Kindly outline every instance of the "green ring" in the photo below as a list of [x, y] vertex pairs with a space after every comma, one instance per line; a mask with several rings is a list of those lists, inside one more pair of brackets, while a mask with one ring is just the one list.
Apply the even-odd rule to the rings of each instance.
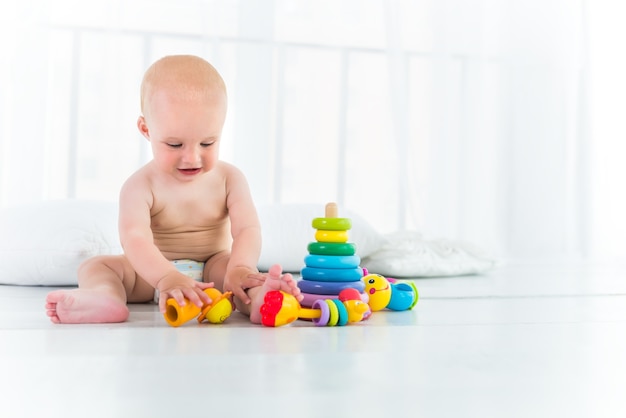
[[413, 289], [415, 293], [415, 298], [413, 302], [408, 309], [409, 310], [413, 309], [416, 304], [417, 304], [419, 297], [418, 289], [417, 288], [415, 284], [411, 281], [408, 282], [408, 283]]
[[338, 243], [316, 242], [310, 242], [307, 249], [310, 254], [319, 255], [338, 255], [342, 256], [347, 255], [354, 255], [356, 252], [356, 244], [348, 242], [346, 243]]
[[312, 222], [312, 227], [319, 230], [346, 231], [351, 229], [351, 220], [348, 218], [315, 218]]
[[330, 326], [336, 326], [339, 319], [339, 311], [336, 304], [331, 300], [333, 299], [326, 299], [325, 301], [327, 304], [329, 308], [330, 313], [330, 317], [327, 325]]

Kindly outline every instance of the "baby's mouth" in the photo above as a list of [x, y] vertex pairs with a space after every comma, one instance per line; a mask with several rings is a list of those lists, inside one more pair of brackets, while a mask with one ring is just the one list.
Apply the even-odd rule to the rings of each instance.
[[184, 169], [182, 168], [178, 170], [185, 175], [193, 175], [197, 174], [202, 170], [199, 168], [186, 168]]

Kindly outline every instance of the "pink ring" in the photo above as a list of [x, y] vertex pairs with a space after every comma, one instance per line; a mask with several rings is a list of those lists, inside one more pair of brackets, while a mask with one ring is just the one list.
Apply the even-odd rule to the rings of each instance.
[[320, 299], [319, 297], [313, 304], [312, 309], [319, 309], [321, 312], [320, 317], [312, 319], [312, 322], [317, 326], [327, 326], [330, 316], [330, 311], [328, 306], [324, 299]]
[[[303, 298], [301, 302], [300, 300], [300, 305], [304, 307], [312, 307], [315, 301], [322, 299], [338, 299], [338, 295], [322, 295], [302, 292]], [[361, 300], [367, 304], [369, 301], [369, 295], [366, 293], [360, 293]]]

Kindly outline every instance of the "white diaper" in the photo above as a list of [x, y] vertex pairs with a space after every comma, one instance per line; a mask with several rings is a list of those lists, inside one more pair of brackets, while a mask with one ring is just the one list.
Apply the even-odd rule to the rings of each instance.
[[[172, 261], [172, 262], [178, 271], [199, 282], [202, 282], [203, 280], [204, 263], [194, 260], [186, 259], [182, 259]], [[159, 291], [155, 289], [154, 298], [154, 302], [157, 303], [159, 302]]]

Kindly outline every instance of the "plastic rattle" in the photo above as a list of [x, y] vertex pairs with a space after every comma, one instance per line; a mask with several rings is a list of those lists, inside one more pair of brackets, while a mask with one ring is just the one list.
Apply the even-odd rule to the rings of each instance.
[[214, 324], [221, 324], [231, 315], [233, 308], [230, 298], [233, 292], [225, 292], [224, 294], [215, 288], [208, 288], [203, 290], [213, 301], [209, 304], [205, 304], [200, 308], [185, 298], [185, 305], [181, 307], [174, 298], [169, 298], [166, 302], [166, 310], [163, 315], [166, 321], [170, 326], [177, 327], [196, 317], [200, 324], [205, 320]]
[[394, 311], [408, 310], [412, 309], [417, 302], [419, 296], [416, 286], [411, 282], [392, 282], [379, 274], [367, 274], [362, 279], [365, 284], [365, 291], [369, 296], [368, 304], [372, 311], [379, 311], [386, 308]]
[[260, 309], [263, 325], [271, 327], [278, 327], [289, 324], [297, 319], [311, 319], [316, 326], [342, 326], [354, 322], [358, 322], [364, 319], [370, 310], [368, 305], [362, 301], [359, 292], [353, 289], [346, 289], [340, 293], [338, 299], [319, 299], [314, 302], [311, 308], [302, 308], [294, 296], [281, 291], [270, 291], [265, 295], [264, 302]]

